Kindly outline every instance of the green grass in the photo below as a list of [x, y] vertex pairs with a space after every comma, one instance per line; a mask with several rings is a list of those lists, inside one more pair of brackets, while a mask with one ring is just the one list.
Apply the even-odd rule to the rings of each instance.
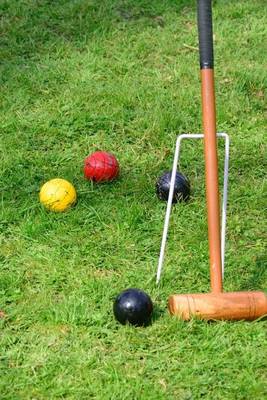
[[[163, 279], [159, 287], [154, 284], [165, 209], [155, 196], [154, 185], [159, 173], [171, 168], [175, 140], [177, 133], [201, 131], [200, 92], [197, 41], [195, 1], [96, 0], [56, 1], [10, 0], [1, 2], [1, 235], [0, 308], [7, 315], [0, 319], [0, 399], [172, 399], [179, 400], [212, 399], [266, 399], [266, 321], [228, 323], [182, 322], [169, 316], [166, 307], [167, 297], [173, 293], [209, 291], [209, 275], [202, 145], [196, 142], [184, 144], [180, 169], [190, 178], [194, 193], [189, 204], [176, 206], [173, 210]], [[231, 135], [231, 156], [225, 290], [263, 290], [267, 288], [264, 208], [266, 204], [266, 147], [264, 143], [266, 132], [265, 96], [266, 92], [266, 19], [263, 0], [214, 1], [214, 19], [218, 129]], [[112, 305], [115, 294], [128, 287], [140, 287], [150, 294], [155, 304], [153, 323], [147, 329], [118, 325], [113, 318]], [[38, 191], [44, 182], [56, 176], [70, 180], [78, 190], [77, 206], [64, 214], [55, 214], [44, 211], [38, 201]], [[121, 177], [112, 184], [91, 185], [83, 179], [82, 167], [85, 156], [97, 149], [109, 150], [116, 154], [121, 166]], [[221, 167], [224, 148], [220, 145]]]

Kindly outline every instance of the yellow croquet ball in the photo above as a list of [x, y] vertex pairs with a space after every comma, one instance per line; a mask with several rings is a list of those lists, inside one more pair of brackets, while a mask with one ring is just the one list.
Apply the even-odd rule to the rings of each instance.
[[76, 201], [77, 197], [75, 189], [71, 183], [63, 179], [57, 178], [49, 181], [44, 184], [41, 188], [39, 196], [41, 203], [49, 210], [58, 212], [62, 212], [66, 210], [73, 205]]

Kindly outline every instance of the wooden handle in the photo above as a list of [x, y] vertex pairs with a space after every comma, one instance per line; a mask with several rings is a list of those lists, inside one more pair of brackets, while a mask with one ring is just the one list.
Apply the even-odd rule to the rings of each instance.
[[206, 198], [207, 204], [208, 226], [209, 251], [210, 255], [210, 270], [211, 288], [212, 292], [217, 293], [222, 292], [222, 273], [221, 254], [220, 231], [220, 210], [219, 199], [218, 176], [217, 142], [216, 129], [215, 91], [214, 88], [214, 78], [213, 69], [201, 69], [202, 95], [202, 111], [203, 117], [204, 139], [205, 166], [206, 184]]
[[178, 316], [184, 320], [188, 320], [193, 317], [197, 317], [201, 319], [210, 320], [254, 320], [267, 314], [267, 295], [263, 292], [256, 291], [252, 292], [234, 292], [214, 294], [215, 293], [202, 294], [174, 295], [170, 296], [168, 305], [170, 313]]
[[216, 116], [215, 99], [213, 63], [213, 40], [212, 17], [212, 5], [211, 0], [198, 0], [198, 28], [200, 65], [201, 73], [202, 115], [203, 119], [204, 141], [205, 164], [206, 184], [206, 191], [208, 222], [209, 249], [210, 257], [210, 270], [211, 288], [212, 292], [217, 293], [222, 292], [222, 269], [221, 256], [220, 233], [220, 211], [219, 200], [218, 177], [217, 143], [216, 128]]

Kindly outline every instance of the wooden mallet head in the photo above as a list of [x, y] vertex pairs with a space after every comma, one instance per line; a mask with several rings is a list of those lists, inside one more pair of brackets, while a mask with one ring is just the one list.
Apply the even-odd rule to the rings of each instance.
[[193, 317], [209, 320], [255, 320], [267, 314], [267, 297], [265, 293], [258, 291], [252, 291], [250, 292], [240, 292], [196, 294], [174, 295], [170, 296], [168, 305], [170, 313], [178, 316], [184, 320], [188, 320]]

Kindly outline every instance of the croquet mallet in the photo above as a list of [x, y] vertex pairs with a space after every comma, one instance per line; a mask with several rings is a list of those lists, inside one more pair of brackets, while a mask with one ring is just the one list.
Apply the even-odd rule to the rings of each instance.
[[216, 118], [213, 61], [213, 43], [212, 20], [212, 11], [211, 0], [198, 0], [198, 25], [202, 97], [202, 109], [204, 136], [205, 170], [207, 210], [208, 218], [208, 236], [209, 242], [210, 264], [211, 293], [170, 295], [168, 306], [171, 314], [177, 315], [184, 320], [188, 320], [193, 316], [208, 320], [253, 320], [267, 315], [267, 297], [265, 293], [260, 291], [255, 291], [233, 292], [223, 293], [222, 280], [222, 269], [220, 235], [220, 211], [219, 204], [218, 171], [216, 124]]

